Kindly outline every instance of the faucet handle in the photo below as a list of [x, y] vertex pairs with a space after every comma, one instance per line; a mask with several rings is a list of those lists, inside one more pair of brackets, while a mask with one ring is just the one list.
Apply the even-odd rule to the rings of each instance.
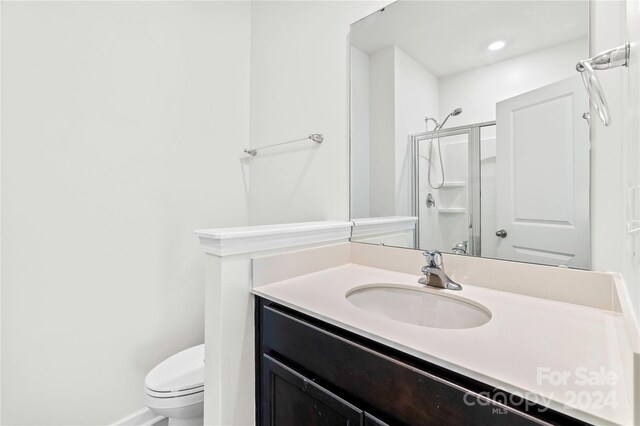
[[437, 250], [427, 250], [423, 252], [423, 254], [427, 261], [427, 266], [433, 268], [437, 268], [442, 269], [443, 265], [443, 258], [441, 252]]

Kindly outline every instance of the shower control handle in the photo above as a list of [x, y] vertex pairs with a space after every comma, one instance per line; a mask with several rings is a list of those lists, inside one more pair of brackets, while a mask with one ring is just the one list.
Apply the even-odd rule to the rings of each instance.
[[495, 235], [498, 237], [502, 238], [506, 238], [507, 236], [507, 231], [505, 229], [501, 229], [497, 231], [496, 231]]

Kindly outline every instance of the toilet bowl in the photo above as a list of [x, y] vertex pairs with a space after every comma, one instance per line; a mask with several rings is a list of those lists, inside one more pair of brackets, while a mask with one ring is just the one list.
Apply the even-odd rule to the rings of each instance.
[[156, 413], [168, 418], [170, 426], [203, 426], [204, 378], [204, 345], [198, 345], [175, 354], [159, 364], [149, 372], [145, 379], [144, 393], [146, 406]]

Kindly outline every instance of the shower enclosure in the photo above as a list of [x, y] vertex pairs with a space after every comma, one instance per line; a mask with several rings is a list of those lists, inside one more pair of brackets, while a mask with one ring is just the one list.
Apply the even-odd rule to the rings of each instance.
[[[477, 256], [486, 254], [482, 252], [482, 214], [481, 210], [482, 178], [490, 181], [495, 173], [495, 121], [492, 121], [415, 134], [411, 136], [412, 214], [418, 218], [415, 235], [416, 248], [430, 247], [453, 252]], [[491, 193], [493, 186], [484, 193], [489, 199], [496, 197]]]

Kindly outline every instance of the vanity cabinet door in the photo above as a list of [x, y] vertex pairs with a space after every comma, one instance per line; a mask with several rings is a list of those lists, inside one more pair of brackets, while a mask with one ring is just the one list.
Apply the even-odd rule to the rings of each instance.
[[388, 424], [373, 416], [368, 413], [365, 413], [364, 424], [364, 426], [389, 426]]
[[[291, 311], [270, 302], [259, 301], [257, 313], [257, 329], [258, 366], [260, 381], [258, 400], [262, 402], [258, 415], [261, 425], [286, 424], [330, 424], [403, 425], [483, 425], [502, 426], [571, 425], [584, 424], [577, 420], [538, 406], [532, 406], [525, 412], [490, 398], [487, 393], [494, 389], [489, 386], [374, 343], [367, 342], [346, 332]], [[365, 414], [340, 398], [336, 394], [357, 405]], [[339, 420], [321, 423], [328, 416]], [[368, 416], [371, 412], [384, 422]], [[282, 405], [278, 398], [290, 401]], [[293, 404], [293, 395], [300, 401]], [[314, 399], [323, 404], [316, 407]], [[324, 415], [318, 407], [328, 411]], [[305, 378], [296, 371], [303, 371]]]
[[262, 355], [262, 413], [262, 426], [337, 426], [341, 425], [350, 426], [358, 426], [363, 424], [364, 412], [311, 381], [295, 371], [267, 355]]

